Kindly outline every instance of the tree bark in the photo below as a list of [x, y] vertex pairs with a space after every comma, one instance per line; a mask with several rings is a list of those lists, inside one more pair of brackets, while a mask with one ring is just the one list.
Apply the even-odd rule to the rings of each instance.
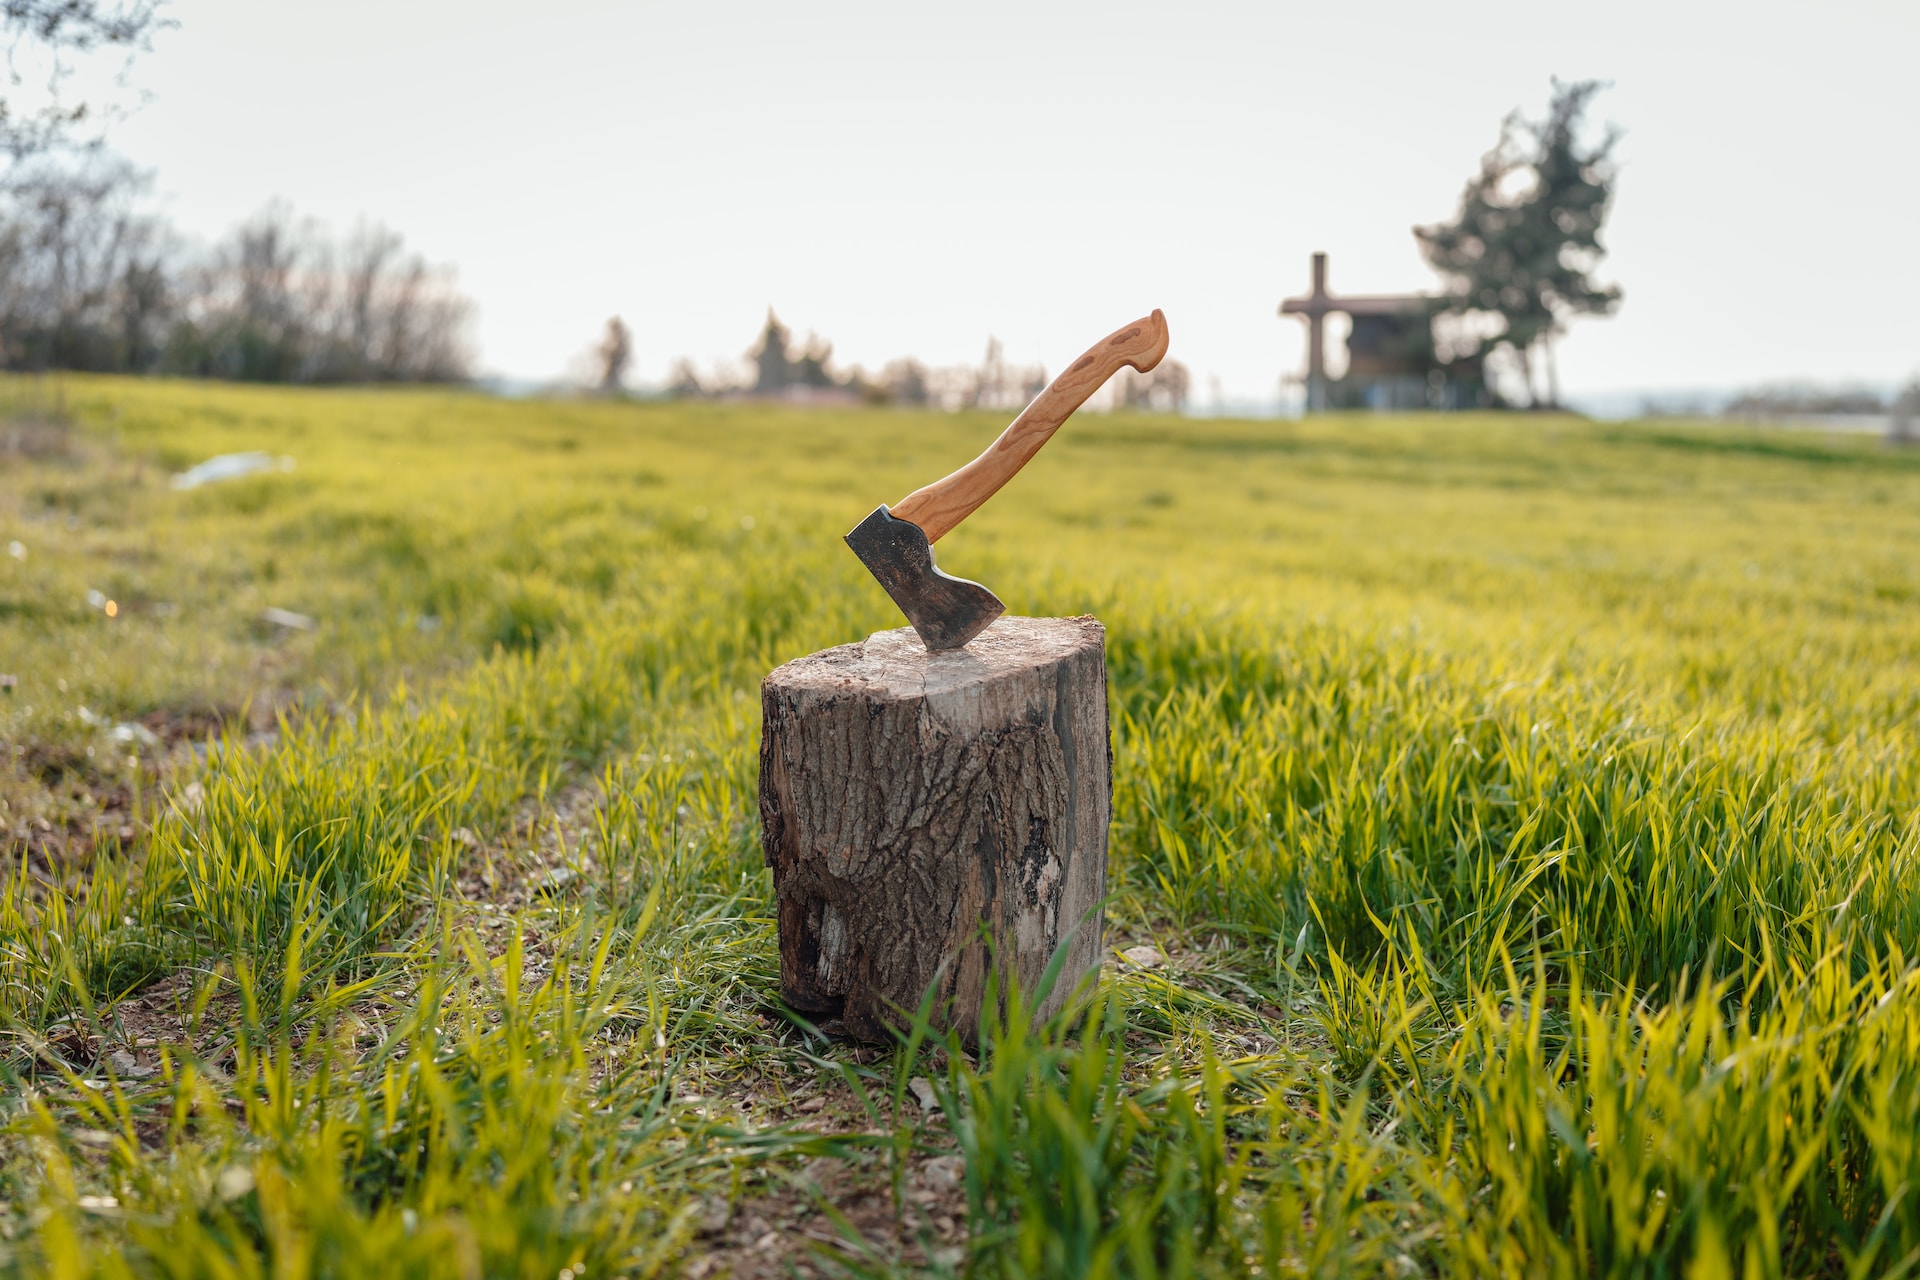
[[931, 988], [936, 1026], [976, 1039], [991, 965], [1032, 997], [1057, 949], [1066, 948], [1065, 966], [1035, 1016], [1049, 1016], [1100, 963], [1111, 784], [1103, 627], [1092, 617], [1057, 619], [1002, 617], [962, 650], [930, 654], [908, 628], [884, 632], [783, 665], [764, 680], [760, 796], [764, 850], [777, 894], [783, 999], [794, 1009], [825, 1021], [838, 1017], [855, 1038], [880, 1039], [906, 1023]]

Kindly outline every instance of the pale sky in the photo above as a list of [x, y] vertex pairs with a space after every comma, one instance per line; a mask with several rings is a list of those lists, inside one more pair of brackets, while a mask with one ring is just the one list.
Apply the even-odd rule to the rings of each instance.
[[1508, 109], [1543, 110], [1552, 76], [1611, 80], [1596, 114], [1626, 129], [1606, 274], [1627, 293], [1616, 318], [1576, 321], [1559, 357], [1566, 391], [1744, 385], [1793, 379], [1894, 381], [1920, 371], [1920, 2], [1718, 3], [1007, 4], [346, 0], [172, 0], [177, 23], [132, 72], [149, 101], [113, 135], [118, 150], [155, 171], [165, 210], [187, 232], [211, 239], [276, 197], [343, 230], [361, 216], [386, 222], [432, 260], [452, 264], [478, 304], [482, 368], [518, 378], [555, 378], [617, 312], [633, 327], [638, 378], [660, 380], [674, 358], [737, 360], [772, 306], [799, 334], [818, 330], [845, 364], [912, 354], [932, 364], [975, 363], [994, 334], [1011, 360], [1059, 367], [1116, 325], [1161, 306], [1202, 401], [1217, 378], [1229, 399], [1264, 400], [1302, 363], [1303, 332], [1275, 306], [1306, 286], [1310, 251], [1328, 250], [1336, 293], [1433, 288], [1408, 227], [1445, 217]]

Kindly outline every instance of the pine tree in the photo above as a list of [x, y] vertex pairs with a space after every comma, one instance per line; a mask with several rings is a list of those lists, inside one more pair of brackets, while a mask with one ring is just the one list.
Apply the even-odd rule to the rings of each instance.
[[789, 355], [790, 332], [769, 308], [766, 326], [758, 345], [748, 353], [756, 368], [755, 393], [763, 395], [778, 395], [794, 380], [792, 360]]
[[1582, 141], [1585, 111], [1603, 86], [1595, 81], [1555, 83], [1546, 119], [1529, 121], [1515, 111], [1502, 122], [1500, 139], [1464, 190], [1454, 220], [1413, 229], [1428, 263], [1447, 280], [1451, 293], [1450, 311], [1497, 315], [1502, 328], [1482, 341], [1481, 353], [1503, 345], [1515, 353], [1531, 399], [1539, 403], [1534, 384], [1534, 349], [1545, 348], [1549, 386], [1547, 404], [1559, 401], [1551, 344], [1573, 314], [1607, 314], [1623, 297], [1619, 286], [1595, 284], [1592, 276], [1605, 252], [1600, 236], [1611, 206], [1616, 172], [1611, 156], [1619, 134], [1610, 128], [1596, 144]]

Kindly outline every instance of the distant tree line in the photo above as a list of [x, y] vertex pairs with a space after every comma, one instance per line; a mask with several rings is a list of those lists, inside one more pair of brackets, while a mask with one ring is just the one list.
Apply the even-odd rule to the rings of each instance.
[[406, 251], [401, 236], [379, 225], [363, 225], [339, 239], [280, 205], [270, 206], [206, 251], [189, 251], [171, 228], [144, 208], [149, 180], [130, 165], [95, 152], [21, 159], [0, 180], [0, 369], [160, 373], [271, 382], [453, 381], [469, 376], [473, 359], [468, 333], [473, 307], [447, 272]]
[[146, 207], [148, 178], [102, 150], [103, 128], [115, 111], [62, 96], [72, 60], [115, 50], [130, 57], [168, 24], [160, 0], [0, 0], [0, 44], [6, 45], [9, 74], [0, 87], [22, 88], [28, 66], [44, 71], [44, 90], [32, 106], [0, 96], [0, 370], [40, 371], [52, 369], [175, 374], [284, 382], [444, 381], [467, 378], [473, 361], [467, 332], [474, 308], [447, 272], [406, 251], [400, 236], [379, 225], [361, 226], [340, 240], [281, 206], [269, 207], [207, 251], [196, 252]]
[[[890, 361], [874, 374], [856, 366], [842, 371], [834, 365], [832, 344], [814, 333], [800, 342], [771, 309], [759, 338], [746, 353], [743, 367], [701, 375], [690, 360], [679, 360], [669, 378], [668, 393], [680, 397], [757, 397], [808, 403], [857, 402], [939, 408], [1019, 411], [1049, 385], [1045, 367], [1008, 364], [1001, 343], [990, 337], [983, 361], [977, 366], [930, 367], [911, 357]], [[1180, 411], [1188, 399], [1190, 380], [1187, 370], [1176, 361], [1166, 361], [1150, 375], [1125, 372], [1115, 383], [1114, 402], [1119, 407]], [[603, 347], [600, 367], [604, 375], [612, 372]], [[602, 388], [612, 384], [603, 375]]]
[[1759, 421], [1789, 421], [1799, 418], [1826, 418], [1831, 419], [1887, 417], [1887, 438], [1891, 443], [1910, 446], [1920, 442], [1920, 375], [1887, 397], [1867, 388], [1822, 387], [1815, 385], [1783, 385], [1750, 390], [1729, 401], [1721, 411], [1724, 416]]
[[1859, 388], [1837, 388], [1789, 385], [1761, 388], [1744, 392], [1729, 402], [1723, 411], [1727, 416], [1768, 417], [1875, 415], [1888, 412], [1892, 404], [1876, 392]]

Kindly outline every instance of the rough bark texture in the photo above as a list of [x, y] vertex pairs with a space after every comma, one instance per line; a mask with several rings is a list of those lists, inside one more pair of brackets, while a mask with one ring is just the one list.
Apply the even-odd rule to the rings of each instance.
[[929, 654], [910, 629], [889, 631], [787, 663], [764, 680], [760, 794], [764, 848], [778, 897], [783, 997], [793, 1008], [824, 1019], [838, 1016], [853, 1037], [879, 1039], [913, 1012], [937, 978], [938, 1022], [974, 1039], [989, 966], [982, 928], [993, 937], [1001, 969], [1033, 993], [1060, 943], [1068, 942], [1066, 967], [1040, 1013], [1057, 1010], [1081, 977], [1100, 964], [1111, 780], [1102, 626], [1092, 617], [1057, 619], [1002, 617], [963, 650]]

